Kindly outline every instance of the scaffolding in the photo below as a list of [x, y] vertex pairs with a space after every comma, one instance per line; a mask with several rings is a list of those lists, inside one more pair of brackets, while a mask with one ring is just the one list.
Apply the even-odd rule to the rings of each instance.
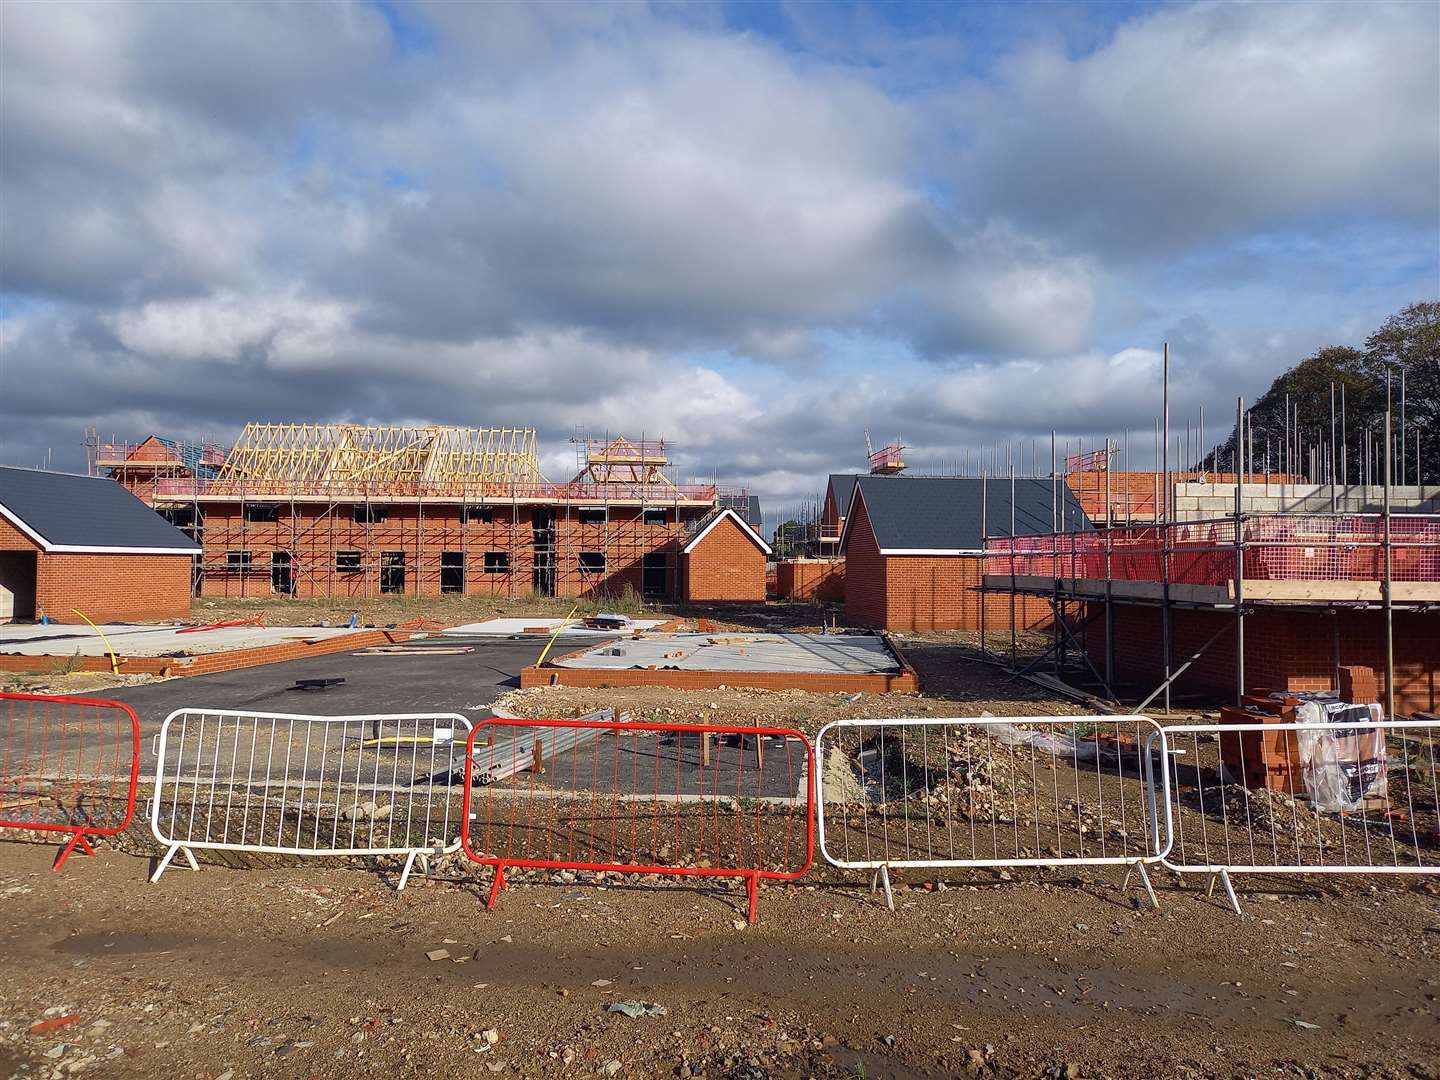
[[[1009, 657], [988, 651], [982, 633], [981, 650], [1016, 673], [1031, 677], [1048, 663], [1050, 687], [1070, 691], [1069, 676], [1103, 690], [1106, 702], [1117, 702], [1116, 613], [1158, 610], [1159, 627], [1141, 647], [1158, 647], [1160, 683], [1134, 707], [1137, 713], [1159, 698], [1164, 713], [1172, 712], [1172, 687], [1229, 636], [1232, 640], [1234, 701], [1238, 707], [1247, 694], [1246, 624], [1258, 612], [1271, 621], [1305, 613], [1322, 619], [1305, 623], [1309, 654], [1277, 653], [1275, 640], [1260, 640], [1272, 660], [1267, 671], [1323, 668], [1312, 638], [1328, 626], [1330, 672], [1305, 689], [1338, 688], [1344, 651], [1360, 652], [1383, 676], [1386, 715], [1395, 716], [1397, 667], [1394, 626], [1397, 613], [1431, 619], [1440, 608], [1440, 513], [1397, 513], [1390, 464], [1394, 456], [1389, 409], [1385, 416], [1378, 512], [1338, 512], [1353, 496], [1336, 464], [1345, 454], [1345, 441], [1309, 445], [1287, 431], [1282, 464], [1305, 463], [1323, 482], [1312, 485], [1293, 472], [1273, 475], [1267, 447], [1257, 475], [1254, 439], [1243, 400], [1237, 401], [1230, 473], [1172, 471], [1167, 354], [1164, 412], [1155, 424], [1157, 462], [1151, 499], [1127, 484], [1117, 497], [1115, 480], [1134, 474], [1113, 472], [1114, 449], [1108, 440], [1101, 450], [1065, 456], [1065, 481], [1089, 511], [1093, 530], [1029, 536], [986, 536], [982, 592], [1008, 595], [1011, 612]], [[1049, 647], [1021, 664], [1015, 616], [1016, 596], [1048, 599], [1053, 616]], [[1181, 505], [1178, 493], [1185, 480], [1228, 489], [1229, 512], [1207, 514]], [[1426, 656], [1425, 632], [1403, 643], [1415, 657], [1409, 692], [1424, 697], [1439, 658]], [[1327, 499], [1332, 511], [1254, 512], [1252, 504], [1293, 500], [1300, 485], [1303, 499]], [[1204, 428], [1203, 411], [1196, 432], [1175, 443], [1176, 457], [1219, 468], [1219, 453], [1194, 454]], [[1412, 507], [1435, 506], [1422, 483], [1402, 494]], [[1353, 619], [1354, 638], [1342, 642], [1341, 618]], [[1091, 648], [1092, 630], [1102, 639], [1103, 651]], [[1014, 476], [1014, 461], [1007, 448], [1006, 463]], [[1051, 461], [1059, 463], [1052, 433]]]
[[732, 494], [712, 484], [679, 484], [669, 474], [664, 440], [586, 442], [581, 470], [570, 482], [550, 483], [539, 470], [534, 429], [252, 423], [229, 450], [207, 446], [197, 455], [155, 435], [139, 444], [95, 444], [94, 469], [107, 471], [196, 538], [204, 550], [196, 566], [196, 593], [242, 597], [279, 594], [336, 599], [406, 594], [621, 596], [627, 588], [639, 595], [674, 598], [679, 592], [678, 553], [688, 527]]

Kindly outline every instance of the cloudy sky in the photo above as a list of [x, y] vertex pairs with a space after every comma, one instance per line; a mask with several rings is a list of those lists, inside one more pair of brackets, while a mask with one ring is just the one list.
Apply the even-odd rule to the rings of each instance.
[[1206, 409], [1217, 437], [1238, 393], [1254, 398], [1277, 372], [1325, 343], [1356, 343], [1401, 305], [1440, 296], [1440, 5], [1400, 4], [479, 4], [403, 2], [201, 5], [6, 1], [0, 8], [0, 462], [83, 467], [82, 430], [230, 439], [247, 419], [537, 426], [552, 480], [572, 469], [575, 428], [668, 437], [685, 474], [748, 484], [776, 509], [819, 493], [826, 471], [863, 468], [865, 428], [879, 441], [903, 437], [913, 461], [941, 466], [1006, 440], [1085, 441], [1132, 429], [1137, 463], [1159, 405], [1159, 343], [1171, 342], [1177, 418]]

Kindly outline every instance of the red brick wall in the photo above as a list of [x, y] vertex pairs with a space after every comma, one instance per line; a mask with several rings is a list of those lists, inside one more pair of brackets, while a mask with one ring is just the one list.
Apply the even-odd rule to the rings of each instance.
[[[441, 553], [461, 552], [465, 559], [464, 592], [471, 595], [528, 595], [534, 587], [534, 507], [493, 506], [493, 521], [461, 521], [459, 505], [419, 506], [413, 503], [388, 505], [385, 521], [367, 525], [354, 521], [354, 506], [342, 503], [332, 511], [318, 504], [282, 504], [279, 522], [243, 521], [239, 505], [209, 505], [205, 512], [204, 536], [206, 571], [201, 591], [206, 595], [262, 596], [271, 594], [270, 558], [273, 551], [291, 551], [296, 595], [304, 597], [355, 597], [379, 595], [381, 552], [397, 551], [405, 553], [405, 594], [432, 596], [441, 595]], [[679, 545], [687, 523], [704, 511], [698, 508], [667, 508], [665, 524], [646, 524], [639, 508], [611, 508], [607, 524], [581, 524], [572, 508], [558, 507], [553, 525], [554, 588], [562, 596], [619, 596], [627, 586], [639, 594], [643, 589], [643, 561], [646, 554], [660, 553], [668, 559], [664, 596], [678, 596]], [[223, 569], [227, 551], [249, 551], [252, 569], [247, 575]], [[604, 573], [581, 573], [580, 552], [605, 552], [606, 566]], [[335, 571], [336, 551], [360, 551], [362, 571]], [[506, 552], [509, 572], [486, 573], [486, 551]]]
[[0, 550], [35, 551], [39, 546], [12, 524], [8, 519], [0, 518]]
[[689, 552], [681, 555], [684, 600], [695, 602], [763, 602], [766, 598], [766, 558], [764, 553], [731, 517], [726, 516]]
[[868, 513], [863, 502], [857, 503], [845, 548], [845, 611], [847, 623], [853, 626], [884, 628], [888, 627], [886, 604], [886, 558], [881, 555], [868, 518]]
[[191, 555], [183, 553], [179, 555], [42, 553], [38, 557], [36, 597], [37, 616], [47, 614], [53, 622], [83, 623], [75, 608], [95, 623], [146, 621], [189, 617], [191, 598]]
[[[1384, 615], [1378, 611], [1342, 611], [1332, 614], [1316, 611], [1261, 609], [1246, 616], [1246, 689], [1336, 690], [1336, 667], [1358, 665], [1375, 668], [1384, 695]], [[1213, 704], [1232, 700], [1235, 681], [1234, 615], [1229, 613], [1175, 609], [1172, 613], [1172, 666], [1178, 667], [1219, 629], [1225, 632], [1174, 685], [1176, 693], [1204, 695]], [[1394, 627], [1397, 713], [1440, 709], [1440, 618], [1428, 613], [1395, 612]], [[1146, 692], [1163, 679], [1161, 614], [1158, 608], [1119, 604], [1115, 609], [1117, 678], [1145, 685]], [[1103, 617], [1094, 619], [1087, 648], [1103, 672], [1104, 644]]]
[[[186, 617], [190, 614], [192, 560], [189, 554], [172, 555], [53, 553], [38, 552], [36, 558], [35, 618], [43, 614], [58, 623], [82, 623], [73, 610], [78, 609], [95, 622], [147, 621]], [[38, 546], [8, 521], [0, 518], [0, 550], [37, 551]]]
[[[997, 594], [984, 594], [979, 591], [985, 562], [981, 556], [891, 556], [886, 558], [886, 627], [893, 629], [947, 629], [1009, 631], [1011, 617], [1009, 597]], [[1045, 600], [1033, 597], [1016, 597], [1015, 624], [1019, 630], [1039, 629], [1050, 625], [1050, 608]]]
[[831, 601], [843, 600], [845, 595], [845, 565], [844, 561], [820, 560], [782, 560], [776, 564], [776, 594], [780, 599]]
[[[846, 620], [852, 625], [892, 629], [950, 629], [1008, 631], [1011, 619], [1009, 597], [979, 592], [983, 559], [978, 556], [882, 556], [874, 537], [863, 501], [858, 502], [847, 542], [845, 569]], [[1017, 596], [1015, 620], [1018, 629], [1037, 629], [1050, 625], [1049, 605], [1042, 599]]]

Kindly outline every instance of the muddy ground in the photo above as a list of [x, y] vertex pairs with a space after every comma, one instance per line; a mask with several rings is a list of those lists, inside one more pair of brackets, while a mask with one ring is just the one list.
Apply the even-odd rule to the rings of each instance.
[[[1196, 887], [1160, 878], [1161, 910], [1152, 911], [1114, 875], [1034, 877], [986, 871], [952, 878], [942, 891], [912, 879], [891, 916], [860, 885], [763, 887], [758, 925], [746, 929], [739, 885], [611, 887], [558, 882], [509, 888], [487, 913], [470, 885], [422, 882], [399, 894], [367, 869], [301, 867], [168, 873], [157, 886], [146, 885], [147, 861], [109, 850], [50, 872], [51, 847], [1, 843], [0, 1076], [291, 1078], [414, 1075], [805, 1077], [1019, 1076], [1122, 1077], [1203, 1076], [1434, 1077], [1440, 1074], [1440, 895], [1433, 884], [1248, 883], [1241, 918]], [[606, 1009], [623, 1000], [660, 1003], [667, 1015], [629, 1018]]]

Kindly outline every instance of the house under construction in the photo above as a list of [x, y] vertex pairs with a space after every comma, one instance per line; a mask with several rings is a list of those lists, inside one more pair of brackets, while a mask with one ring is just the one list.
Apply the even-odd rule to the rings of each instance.
[[113, 477], [195, 538], [203, 550], [196, 567], [196, 593], [209, 596], [290, 595], [331, 598], [399, 594], [618, 596], [627, 588], [648, 597], [683, 599], [682, 548], [718, 516], [725, 500], [748, 499], [748, 494], [672, 479], [664, 440], [578, 439], [577, 472], [566, 482], [552, 483], [540, 473], [534, 429], [251, 423], [229, 449], [150, 437], [138, 445], [87, 439], [92, 472]]

